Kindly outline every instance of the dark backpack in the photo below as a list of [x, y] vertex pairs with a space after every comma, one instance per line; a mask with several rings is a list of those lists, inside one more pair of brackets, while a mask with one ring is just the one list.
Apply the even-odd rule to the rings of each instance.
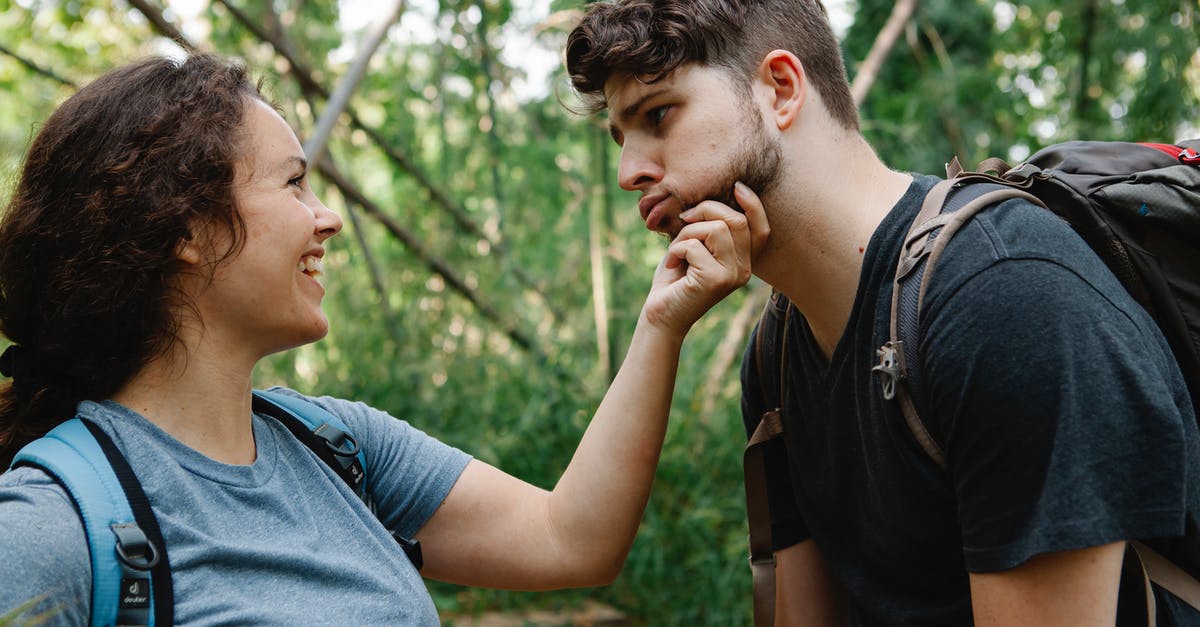
[[[173, 624], [173, 594], [167, 549], [156, 518], [131, 466], [109, 437], [97, 425], [81, 418], [70, 419], [20, 450], [11, 466], [29, 465], [42, 469], [66, 489], [82, 519], [89, 548], [93, 575], [91, 621], [93, 625], [155, 625], [162, 627]], [[366, 459], [349, 429], [340, 419], [312, 402], [276, 392], [254, 391], [253, 410], [275, 417], [345, 481], [374, 512], [364, 471]], [[392, 534], [418, 570], [422, 567], [420, 543]]]
[[[904, 241], [894, 280], [889, 339], [878, 351], [879, 363], [874, 367], [885, 399], [896, 400], [915, 439], [930, 458], [944, 468], [943, 450], [920, 418], [907, 386], [920, 383], [919, 315], [926, 288], [942, 251], [958, 229], [980, 210], [1012, 198], [1024, 198], [1066, 219], [1159, 325], [1181, 369], [1200, 421], [1200, 140], [1188, 140], [1177, 145], [1076, 141], [1049, 146], [1014, 168], [999, 159], [985, 160], [975, 172], [964, 172], [956, 159], [947, 166], [948, 179], [933, 186]], [[762, 445], [782, 433], [784, 329], [793, 307], [777, 293], [766, 307], [758, 325], [753, 353], [766, 411], [746, 449], [746, 488], [751, 531], [751, 560], [754, 571], [773, 571], [768, 520], [756, 522], [755, 516], [767, 516], [763, 484], [761, 456]], [[1154, 601], [1148, 582], [1153, 581], [1200, 610], [1200, 583], [1140, 542], [1131, 542], [1126, 562], [1146, 582], [1145, 614], [1154, 625]], [[755, 572], [755, 624], [768, 625], [774, 602], [773, 573]], [[759, 581], [770, 581], [771, 591], [759, 591]]]

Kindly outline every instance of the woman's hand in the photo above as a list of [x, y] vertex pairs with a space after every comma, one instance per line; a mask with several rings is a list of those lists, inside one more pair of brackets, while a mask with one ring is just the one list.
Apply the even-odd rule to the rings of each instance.
[[608, 584], [619, 574], [635, 536], [650, 492], [665, 433], [682, 341], [689, 327], [716, 302], [749, 280], [752, 251], [760, 249], [769, 234], [761, 201], [747, 188], [738, 184], [734, 196], [746, 215], [714, 200], [701, 203], [680, 216], [687, 223], [670, 246], [656, 274], [654, 284], [622, 364], [563, 475], [550, 492], [513, 477], [476, 459], [470, 463], [433, 517], [417, 534], [425, 555], [424, 576], [469, 585], [528, 590]]
[[680, 218], [687, 224], [671, 243], [655, 274], [651, 290], [643, 309], [643, 317], [651, 326], [683, 335], [708, 309], [749, 280], [753, 253], [760, 248], [769, 236], [769, 228], [761, 201], [748, 187], [739, 182], [735, 185], [734, 196], [744, 214], [722, 203], [710, 200], [702, 202], [681, 214]]

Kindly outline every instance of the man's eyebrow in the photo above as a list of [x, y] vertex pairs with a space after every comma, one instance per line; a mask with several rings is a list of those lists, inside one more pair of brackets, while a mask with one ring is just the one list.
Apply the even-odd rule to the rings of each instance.
[[635, 116], [647, 101], [659, 96], [669, 91], [668, 87], [663, 87], [644, 94], [632, 103], [620, 109], [615, 118], [614, 122], [623, 122]]

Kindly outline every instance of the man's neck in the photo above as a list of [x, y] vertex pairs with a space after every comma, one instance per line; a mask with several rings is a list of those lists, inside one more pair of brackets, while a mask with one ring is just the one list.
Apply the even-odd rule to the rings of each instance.
[[780, 183], [764, 201], [773, 218], [770, 241], [754, 263], [754, 273], [790, 299], [805, 317], [823, 353], [829, 358], [845, 330], [857, 292], [865, 250], [877, 227], [911, 184], [911, 175], [890, 171], [874, 154], [864, 140], [856, 134], [851, 138], [809, 152], [822, 158], [793, 161]]

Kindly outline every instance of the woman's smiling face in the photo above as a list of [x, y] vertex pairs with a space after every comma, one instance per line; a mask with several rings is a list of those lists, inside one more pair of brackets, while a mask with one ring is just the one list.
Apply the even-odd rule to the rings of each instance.
[[214, 332], [237, 347], [261, 356], [321, 339], [328, 332], [328, 321], [320, 306], [325, 290], [321, 282], [324, 242], [342, 229], [341, 217], [327, 208], [313, 193], [307, 180], [307, 164], [302, 147], [291, 129], [276, 111], [258, 99], [247, 109], [240, 140], [244, 150], [236, 165], [233, 187], [239, 213], [245, 225], [244, 243], [231, 257], [218, 263], [211, 282], [196, 299], [206, 333]]

